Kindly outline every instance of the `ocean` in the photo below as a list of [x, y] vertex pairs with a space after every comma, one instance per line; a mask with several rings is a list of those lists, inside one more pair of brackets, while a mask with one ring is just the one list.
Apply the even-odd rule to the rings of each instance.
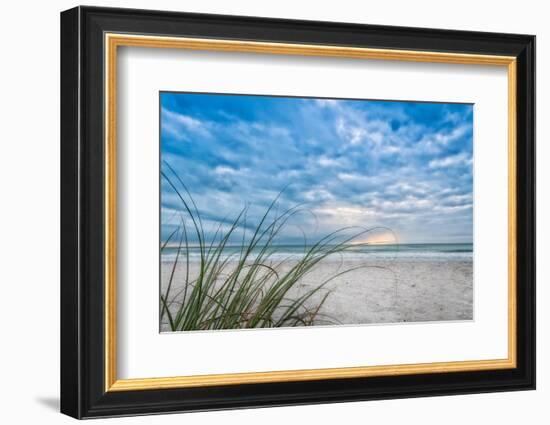
[[[473, 243], [426, 243], [424, 244], [377, 244], [357, 246], [350, 246], [343, 255], [345, 259], [355, 260], [404, 261], [472, 261], [473, 255]], [[308, 247], [293, 245], [279, 245], [273, 247], [274, 251], [270, 258], [279, 261], [285, 259], [290, 261], [300, 259]], [[161, 262], [174, 262], [178, 247], [164, 247], [161, 256]], [[241, 248], [237, 246], [226, 246], [221, 259], [231, 256], [238, 260]], [[189, 247], [189, 261], [200, 261], [200, 252], [198, 247]], [[180, 261], [185, 261], [185, 247], [180, 253]], [[340, 254], [333, 254], [334, 258], [340, 260]], [[252, 260], [257, 253], [253, 251], [250, 256]]]

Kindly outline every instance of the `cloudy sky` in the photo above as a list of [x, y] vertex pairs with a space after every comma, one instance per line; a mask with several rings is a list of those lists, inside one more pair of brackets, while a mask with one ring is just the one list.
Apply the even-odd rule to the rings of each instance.
[[[279, 192], [284, 189], [279, 205], [280, 210], [303, 202], [308, 212], [295, 217], [283, 235], [281, 243], [297, 243], [302, 241], [302, 229], [311, 240], [343, 226], [387, 227], [393, 230], [401, 243], [472, 242], [473, 185], [472, 162], [473, 105], [361, 100], [344, 100], [255, 96], [176, 93], [161, 93], [161, 159], [173, 167], [190, 190], [201, 213], [207, 230], [234, 218], [243, 207], [248, 206], [247, 223], [255, 222]], [[183, 206], [165, 179], [161, 179], [162, 239], [166, 238], [177, 221]]]

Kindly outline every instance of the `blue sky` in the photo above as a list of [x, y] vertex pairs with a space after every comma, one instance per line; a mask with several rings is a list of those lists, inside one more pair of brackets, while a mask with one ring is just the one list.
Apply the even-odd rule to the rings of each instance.
[[[280, 209], [304, 202], [311, 214], [301, 214], [293, 218], [293, 223], [282, 236], [281, 243], [297, 243], [302, 241], [302, 230], [312, 239], [344, 226], [387, 227], [393, 230], [401, 243], [472, 242], [473, 186], [473, 105], [459, 104], [275, 97], [264, 96], [170, 93], [160, 93], [161, 119], [161, 159], [171, 165], [189, 188], [203, 216], [206, 229], [214, 229], [216, 223], [233, 218], [246, 204], [249, 208], [247, 221], [254, 222], [282, 189], [286, 187], [280, 201]], [[183, 206], [165, 180], [161, 178], [161, 237], [163, 241], [177, 223]]]

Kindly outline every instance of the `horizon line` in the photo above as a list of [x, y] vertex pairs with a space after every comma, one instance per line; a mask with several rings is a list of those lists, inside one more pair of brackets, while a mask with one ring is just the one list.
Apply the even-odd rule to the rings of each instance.
[[[349, 243], [343, 245], [350, 246], [388, 246], [411, 245], [437, 245], [470, 244], [474, 245], [472, 240], [468, 242], [407, 242], [387, 243], [383, 242], [367, 243]], [[281, 243], [279, 244], [273, 244], [273, 246], [282, 247], [282, 246], [289, 247], [301, 247], [305, 244]], [[191, 248], [201, 247], [200, 245], [195, 243], [187, 245]], [[171, 248], [180, 246], [178, 244], [168, 244], [165, 246]], [[224, 245], [227, 247], [240, 247], [243, 245]], [[315, 244], [314, 242], [310, 244], [306, 244], [305, 246], [310, 246]], [[165, 241], [161, 241], [161, 245], [165, 243]]]

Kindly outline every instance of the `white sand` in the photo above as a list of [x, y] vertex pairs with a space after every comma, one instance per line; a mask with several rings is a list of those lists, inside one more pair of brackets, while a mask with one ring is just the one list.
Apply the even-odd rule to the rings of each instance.
[[[469, 320], [473, 318], [473, 274], [472, 261], [457, 260], [447, 261], [422, 260], [368, 261], [348, 260], [343, 263], [332, 260], [319, 264], [313, 271], [306, 275], [299, 285], [288, 294], [291, 298], [317, 286], [339, 270], [349, 269], [361, 265], [368, 266], [340, 276], [326, 286], [331, 292], [322, 308], [321, 312], [334, 318], [342, 324], [359, 324], [459, 320]], [[171, 294], [182, 289], [181, 281], [185, 279], [185, 264], [179, 264], [176, 270], [175, 281]], [[162, 262], [162, 279], [164, 288], [170, 273], [171, 264]], [[191, 263], [190, 276], [197, 276], [197, 263]], [[319, 301], [320, 295], [310, 301], [314, 304]], [[284, 267], [291, 267], [290, 263]]]

